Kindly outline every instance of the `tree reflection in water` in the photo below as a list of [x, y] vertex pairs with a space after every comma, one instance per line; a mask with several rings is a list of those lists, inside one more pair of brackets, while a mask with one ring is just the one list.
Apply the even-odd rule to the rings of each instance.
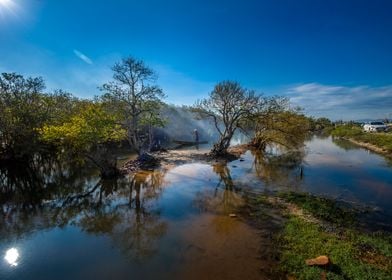
[[230, 170], [227, 163], [218, 163], [212, 165], [212, 169], [218, 176], [219, 181], [213, 190], [207, 188], [205, 191], [197, 193], [195, 201], [195, 204], [197, 208], [203, 211], [216, 212], [214, 213], [227, 214], [232, 213], [233, 211], [244, 203], [241, 192], [240, 194], [241, 189], [235, 183], [232, 178]]
[[294, 151], [276, 155], [267, 155], [267, 154], [252, 150], [251, 152], [254, 158], [254, 169], [257, 176], [262, 180], [265, 187], [287, 187], [293, 189], [299, 188], [304, 175], [304, 161], [305, 151]]
[[115, 246], [119, 248], [123, 254], [133, 259], [140, 259], [153, 256], [156, 251], [157, 240], [165, 234], [167, 226], [165, 222], [161, 221], [159, 211], [153, 209], [152, 201], [158, 198], [162, 191], [163, 172], [141, 172], [134, 175], [116, 180], [101, 180], [94, 169], [76, 167], [72, 168], [63, 163], [58, 165], [48, 164], [48, 168], [41, 166], [37, 169], [33, 166], [25, 166], [16, 173], [17, 168], [2, 168], [0, 172], [1, 184], [1, 210], [4, 218], [0, 223], [0, 234], [2, 241], [9, 242], [31, 235], [34, 231], [72, 225], [90, 234], [109, 236]]
[[[368, 153], [372, 153], [377, 154], [376, 152], [372, 152], [369, 150], [365, 148], [362, 148], [355, 144], [345, 139], [343, 139], [339, 137], [332, 137], [332, 142], [339, 147], [345, 150], [346, 151], [353, 151], [361, 149], [367, 150]], [[384, 159], [387, 165], [391, 167], [392, 167], [392, 157], [385, 156]]]
[[332, 137], [332, 139], [333, 143], [337, 145], [339, 147], [345, 150], [346, 151], [353, 150], [357, 150], [358, 148], [358, 146], [348, 141], [349, 140], [342, 139], [338, 137]]

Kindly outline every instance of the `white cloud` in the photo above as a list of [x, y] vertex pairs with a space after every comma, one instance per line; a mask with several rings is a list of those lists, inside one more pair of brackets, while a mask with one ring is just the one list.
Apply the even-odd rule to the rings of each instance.
[[361, 119], [392, 118], [392, 85], [380, 87], [364, 86], [352, 86], [354, 87], [345, 86], [325, 85], [317, 83], [308, 83], [290, 87], [285, 91], [285, 95], [288, 96], [293, 104], [303, 107], [308, 114], [319, 117], [324, 116], [334, 119]]
[[76, 56], [86, 63], [91, 65], [92, 63], [93, 65], [93, 61], [87, 56], [81, 52], [75, 49], [73, 51]]

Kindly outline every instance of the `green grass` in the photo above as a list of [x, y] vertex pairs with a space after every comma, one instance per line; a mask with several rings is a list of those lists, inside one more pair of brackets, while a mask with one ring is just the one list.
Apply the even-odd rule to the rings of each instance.
[[376, 133], [364, 132], [361, 128], [357, 126], [346, 125], [342, 125], [335, 128], [331, 133], [334, 137], [335, 136], [350, 138], [359, 142], [368, 143], [374, 145], [387, 151], [392, 152], [392, 132], [384, 133]]
[[[326, 273], [326, 279], [392, 279], [392, 235], [383, 233], [364, 233], [354, 227], [359, 211], [347, 204], [343, 204], [330, 199], [303, 193], [288, 192], [277, 194], [281, 199], [296, 205], [306, 213], [318, 218], [320, 225], [301, 217], [290, 214], [281, 231], [274, 239], [276, 248], [279, 248], [280, 261], [277, 274], [284, 274], [293, 276], [297, 279], [321, 279], [321, 274]], [[314, 258], [325, 254], [331, 259], [331, 264], [326, 267], [310, 267], [305, 264], [306, 259]], [[253, 200], [255, 210], [257, 211], [257, 204], [261, 210], [264, 206], [273, 207], [267, 195], [262, 195]], [[255, 215], [255, 219], [261, 219], [261, 215]], [[280, 209], [281, 205], [276, 205], [275, 209]]]
[[310, 194], [304, 193], [289, 192], [287, 193], [281, 193], [277, 195], [285, 200], [285, 201], [296, 204], [296, 205], [304, 210], [308, 213], [319, 219], [338, 225], [353, 226], [355, 223], [356, 217], [358, 210], [354, 208], [342, 205], [342, 204], [330, 199], [316, 196]]
[[[325, 270], [327, 274], [327, 279], [392, 279], [392, 259], [391, 255], [392, 251], [392, 242], [387, 236], [367, 235], [348, 230], [338, 234], [334, 233], [326, 232], [319, 226], [306, 221], [298, 217], [291, 217], [287, 222], [284, 230], [277, 239], [281, 247], [281, 262], [280, 269], [289, 275], [293, 275], [298, 279], [320, 279], [321, 273]], [[330, 259], [332, 264], [326, 268], [314, 267], [305, 266], [305, 259], [314, 258], [320, 255], [327, 255]]]

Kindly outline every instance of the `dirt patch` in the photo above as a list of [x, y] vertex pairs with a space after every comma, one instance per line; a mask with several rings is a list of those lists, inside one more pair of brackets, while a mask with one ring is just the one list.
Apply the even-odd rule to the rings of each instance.
[[132, 173], [136, 172], [140, 170], [153, 170], [160, 166], [160, 158], [152, 154], [145, 153], [145, 154], [140, 155], [138, 158], [127, 161], [120, 169], [120, 172], [123, 174]]
[[376, 250], [372, 247], [368, 245], [362, 245], [358, 247], [359, 251], [359, 257], [362, 261], [378, 268], [384, 270], [391, 269], [392, 265], [391, 259], [387, 258], [387, 257], [382, 255]]
[[120, 170], [123, 174], [136, 172], [140, 170], [151, 170], [155, 169], [160, 168], [164, 170], [168, 170], [176, 166], [189, 163], [201, 162], [205, 162], [226, 163], [231, 161], [236, 160], [249, 149], [249, 145], [235, 145], [237, 146], [230, 147], [227, 154], [224, 156], [216, 157], [212, 155], [204, 150], [165, 150], [151, 153], [149, 158], [145, 160], [135, 159], [128, 161], [124, 164]]
[[303, 209], [292, 203], [286, 201], [278, 197], [268, 197], [267, 200], [272, 204], [277, 205], [281, 207], [286, 210], [286, 214], [292, 215], [303, 218], [305, 221], [317, 224], [321, 224], [321, 221], [309, 214], [304, 213]]
[[240, 144], [242, 145], [237, 145], [229, 148], [228, 152], [231, 154], [235, 155], [235, 156], [239, 157], [247, 152], [248, 150], [253, 149], [255, 148], [253, 147], [248, 144]]

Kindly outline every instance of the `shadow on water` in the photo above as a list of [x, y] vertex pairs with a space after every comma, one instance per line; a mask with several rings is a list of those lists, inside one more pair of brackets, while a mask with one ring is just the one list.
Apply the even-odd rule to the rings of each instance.
[[[90, 234], [103, 235], [108, 236], [124, 255], [136, 260], [141, 260], [153, 256], [156, 251], [156, 241], [166, 233], [166, 226], [165, 222], [160, 221], [160, 212], [149, 209], [150, 200], [159, 199], [161, 182], [163, 174], [159, 172], [142, 172], [135, 175], [128, 181], [119, 183], [117, 180], [107, 181], [102, 181], [97, 195], [97, 202], [93, 207], [89, 206], [75, 224], [85, 231]], [[128, 200], [124, 200], [127, 196]]]
[[[35, 190], [43, 190], [44, 195], [30, 201], [27, 207], [19, 196], [11, 196], [2, 203], [3, 217], [0, 226], [0, 252], [12, 246], [21, 249], [25, 260], [18, 269], [11, 270], [0, 263], [0, 278], [17, 279], [36, 279], [39, 274], [41, 279], [85, 279], [93, 276], [97, 279], [109, 279], [114, 275], [119, 279], [125, 279], [130, 272], [136, 277], [145, 277], [149, 279], [184, 279], [194, 279], [207, 276], [211, 273], [227, 274], [228, 266], [233, 266], [226, 278], [230, 279], [244, 273], [252, 279], [258, 278], [257, 235], [248, 226], [225, 215], [217, 215], [212, 213], [230, 213], [242, 200], [235, 187], [227, 165], [191, 165], [187, 168], [174, 168], [169, 175], [162, 171], [144, 171], [116, 180], [101, 180], [93, 169], [79, 167], [74, 170], [70, 167], [42, 173], [32, 169], [42, 180], [33, 182], [28, 181], [36, 177], [16, 177], [15, 186], [35, 184]], [[193, 196], [189, 196], [188, 192], [208, 194], [201, 200], [206, 205], [206, 200], [212, 202], [209, 208], [200, 213]], [[208, 178], [199, 181], [199, 171], [194, 167], [200, 167]], [[248, 236], [247, 246], [243, 248], [242, 236]], [[55, 192], [50, 190], [47, 181], [56, 186]], [[187, 213], [186, 215], [171, 215], [171, 211]], [[244, 261], [234, 265], [239, 254]], [[164, 187], [169, 190], [163, 199]], [[217, 252], [222, 257], [215, 261]], [[205, 184], [211, 181], [215, 188]], [[212, 226], [212, 231], [206, 228], [206, 224]], [[61, 273], [67, 267], [73, 268]]]
[[112, 242], [124, 255], [136, 260], [140, 260], [151, 256], [156, 252], [155, 243], [166, 232], [166, 223], [160, 220], [160, 213], [151, 209], [151, 201], [158, 199], [161, 192], [162, 180], [164, 173], [158, 172], [142, 172], [130, 177], [113, 180], [106, 180], [98, 178], [96, 169], [86, 166], [76, 166], [72, 168], [68, 165], [51, 162], [37, 168], [35, 166], [18, 164], [18, 168], [12, 165], [3, 166], [0, 173], [2, 180], [1, 210], [4, 218], [0, 223], [0, 234], [2, 243], [10, 242], [33, 235], [38, 231], [74, 226], [89, 234], [108, 237]]

